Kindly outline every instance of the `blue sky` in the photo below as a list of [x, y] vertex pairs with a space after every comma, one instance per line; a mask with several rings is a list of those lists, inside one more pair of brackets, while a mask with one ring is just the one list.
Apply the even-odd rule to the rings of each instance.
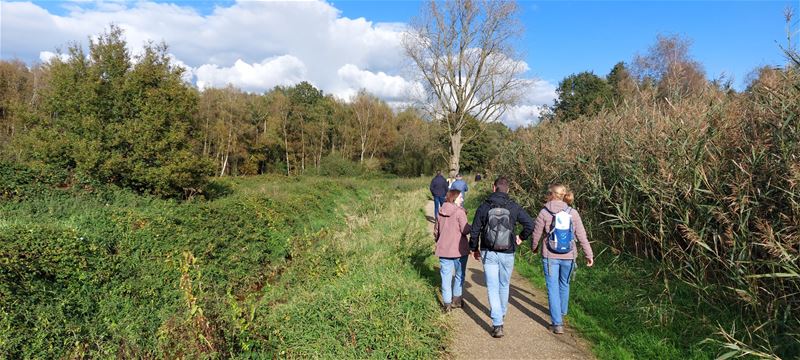
[[[58, 48], [71, 41], [86, 42], [87, 36], [101, 32], [110, 22], [122, 26], [133, 52], [149, 39], [167, 42], [176, 61], [189, 68], [190, 79], [200, 87], [232, 84], [249, 91], [263, 91], [277, 85], [290, 85], [306, 79], [330, 94], [346, 98], [363, 88], [394, 104], [408, 103], [407, 94], [419, 88], [419, 83], [404, 70], [401, 47], [402, 26], [420, 11], [420, 1], [355, 1], [351, 0], [288, 2], [222, 1], [149, 1], [121, 2], [117, 0], [41, 1], [4, 1], [0, 2], [0, 58], [16, 58], [30, 62], [47, 60]], [[783, 64], [784, 60], [778, 45], [786, 45], [783, 9], [788, 5], [800, 10], [800, 0], [784, 1], [622, 1], [612, 2], [520, 1], [521, 19], [526, 31], [517, 44], [530, 68], [527, 77], [538, 79], [525, 102], [503, 121], [513, 126], [530, 123], [538, 117], [539, 105], [553, 103], [555, 85], [565, 76], [587, 70], [604, 76], [617, 61], [629, 61], [638, 53], [644, 53], [660, 34], [679, 34], [693, 41], [691, 55], [703, 65], [709, 78], [727, 75], [737, 89], [744, 89], [748, 74], [758, 66]]]
[[[519, 43], [534, 76], [556, 83], [571, 73], [588, 70], [600, 75], [606, 74], [617, 61], [630, 61], [637, 53], [645, 52], [659, 34], [679, 34], [693, 40], [692, 55], [703, 64], [710, 78], [726, 75], [733, 78], [737, 88], [743, 88], [748, 73], [758, 66], [781, 64], [784, 57], [777, 46], [786, 44], [783, 11], [786, 6], [794, 6], [797, 10], [799, 1], [529, 1], [520, 2], [521, 18], [526, 30]], [[369, 1], [341, 0], [331, 2], [345, 17], [356, 18], [361, 17], [374, 22], [407, 22], [420, 11], [420, 1]], [[229, 7], [235, 1], [162, 1], [192, 7], [202, 14], [210, 14], [216, 6]], [[62, 1], [33, 1], [54, 13], [63, 15], [69, 12]]]
[[[645, 52], [659, 34], [678, 34], [693, 40], [692, 55], [704, 65], [709, 77], [714, 78], [724, 74], [734, 77], [736, 86], [741, 88], [747, 74], [758, 66], [784, 63], [778, 44], [785, 45], [785, 24], [783, 20], [783, 8], [793, 5], [796, 10], [800, 1], [580, 1], [520, 1], [521, 18], [526, 30], [520, 44], [534, 75], [555, 83], [571, 73], [588, 70], [604, 76], [618, 61], [630, 61], [636, 54]], [[363, 16], [371, 20], [404, 22], [418, 13], [419, 3], [410, 1], [336, 1], [334, 5], [349, 17]]]

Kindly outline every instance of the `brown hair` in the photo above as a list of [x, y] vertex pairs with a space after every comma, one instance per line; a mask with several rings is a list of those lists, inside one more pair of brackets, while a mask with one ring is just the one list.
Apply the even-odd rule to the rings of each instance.
[[509, 182], [507, 178], [500, 176], [502, 177], [498, 177], [495, 181], [494, 184], [496, 191], [502, 192], [504, 193], [508, 193], [509, 189]]
[[454, 203], [455, 199], [462, 193], [458, 190], [449, 190], [446, 195], [445, 201], [450, 203]]
[[550, 201], [557, 200], [563, 201], [571, 206], [574, 202], [574, 194], [566, 185], [560, 184], [554, 184], [549, 187], [547, 196], [546, 201]]

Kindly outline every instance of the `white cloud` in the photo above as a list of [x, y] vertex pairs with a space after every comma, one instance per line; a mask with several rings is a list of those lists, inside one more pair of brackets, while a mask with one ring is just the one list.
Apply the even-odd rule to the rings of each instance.
[[66, 54], [58, 54], [53, 52], [47, 51], [42, 51], [39, 55], [39, 59], [42, 63], [46, 63], [51, 61], [53, 58], [57, 57], [64, 61], [68, 60], [69, 56]]
[[[357, 89], [363, 89], [381, 98], [388, 100], [396, 100], [409, 99], [415, 93], [421, 91], [422, 86], [418, 83], [407, 80], [401, 76], [394, 76], [381, 72], [374, 73], [370, 71], [360, 69], [356, 66], [352, 64], [346, 64], [337, 71], [338, 76], [348, 85], [348, 90]], [[345, 91], [338, 95], [344, 98], [350, 97], [351, 93]]]
[[201, 89], [209, 87], [223, 87], [232, 84], [246, 91], [260, 92], [278, 85], [289, 85], [301, 82], [306, 79], [306, 67], [300, 59], [290, 55], [285, 55], [269, 59], [266, 59], [260, 63], [250, 64], [239, 59], [230, 67], [222, 67], [212, 64], [206, 64], [199, 67], [194, 70], [197, 86]]
[[[369, 86], [382, 91], [388, 96], [396, 96], [402, 56], [400, 44], [404, 25], [395, 23], [379, 24], [361, 18], [353, 19], [342, 17], [340, 11], [328, 3], [321, 1], [288, 2], [284, 1], [240, 1], [226, 7], [218, 7], [205, 16], [189, 6], [142, 1], [133, 4], [102, 1], [90, 4], [69, 4], [69, 13], [63, 16], [52, 14], [38, 5], [26, 2], [2, 2], [1, 57], [19, 57], [28, 61], [41, 60], [40, 53], [49, 52], [72, 41], [86, 42], [89, 35], [101, 33], [111, 22], [124, 29], [131, 52], [136, 55], [147, 41], [165, 41], [174, 57], [192, 69], [198, 81], [215, 86], [230, 83], [248, 90], [263, 90], [274, 85], [307, 80], [327, 92], [343, 92], [350, 88], [348, 81], [356, 81], [352, 76], [344, 80], [337, 71], [347, 65], [374, 71], [375, 77], [363, 78], [354, 86]], [[376, 81], [388, 81], [382, 85]]]
[[[181, 2], [173, 4], [142, 1], [131, 3], [104, 0], [85, 4], [78, 1], [62, 6], [69, 11], [64, 15], [53, 14], [39, 5], [28, 2], [0, 1], [0, 58], [18, 57], [27, 61], [45, 61], [55, 56], [56, 50], [76, 40], [86, 45], [89, 35], [101, 33], [112, 23], [123, 28], [132, 54], [139, 54], [146, 41], [166, 42], [175, 63], [188, 69], [185, 78], [194, 80], [199, 87], [234, 85], [248, 91], [264, 91], [276, 85], [288, 85], [307, 80], [327, 93], [347, 98], [362, 88], [398, 106], [412, 102], [410, 94], [421, 92], [421, 84], [407, 75], [401, 43], [402, 35], [406, 25], [397, 23], [376, 23], [363, 18], [346, 18], [332, 4], [322, 1], [256, 1], [242, 0], [226, 6], [217, 6], [209, 14], [202, 14]], [[502, 120], [513, 126], [534, 122], [538, 114], [529, 110], [534, 106], [551, 103], [555, 93], [551, 83], [537, 81], [521, 105], [509, 110]]]
[[512, 128], [536, 124], [538, 122], [543, 106], [547, 106], [552, 105], [553, 101], [556, 97], [556, 86], [549, 82], [544, 80], [533, 80], [530, 88], [524, 95], [519, 104], [508, 108], [502, 116], [500, 120], [507, 125]]

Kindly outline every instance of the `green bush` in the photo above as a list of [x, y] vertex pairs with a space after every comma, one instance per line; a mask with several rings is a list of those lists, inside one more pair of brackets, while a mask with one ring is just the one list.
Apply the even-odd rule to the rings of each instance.
[[363, 175], [367, 170], [357, 162], [355, 162], [344, 157], [337, 153], [333, 153], [323, 157], [320, 162], [320, 166], [318, 171], [320, 175], [324, 176], [341, 177], [354, 177]]
[[[418, 180], [369, 180], [271, 176], [227, 179], [218, 187], [230, 189], [230, 194], [211, 200], [196, 199], [182, 202], [137, 194], [125, 189], [100, 188], [93, 192], [52, 191], [32, 194], [21, 201], [0, 201], [0, 358], [199, 358], [310, 356], [384, 357], [388, 356], [429, 357], [436, 354], [444, 329], [434, 320], [438, 312], [435, 296], [406, 260], [420, 250], [418, 241], [427, 231], [424, 223], [391, 220], [391, 229], [376, 226], [378, 220], [396, 219], [397, 211], [369, 221], [355, 219], [384, 213], [383, 206], [400, 193], [424, 188]], [[363, 226], [356, 240], [348, 231], [352, 226]], [[351, 345], [348, 330], [363, 334]], [[386, 268], [385, 274], [373, 275], [375, 267]], [[336, 209], [347, 209], [347, 219]], [[412, 208], [405, 202], [395, 208]], [[381, 233], [393, 234], [389, 241]]]
[[197, 101], [197, 92], [182, 80], [183, 69], [172, 64], [166, 46], [146, 45], [143, 54], [134, 59], [129, 54], [120, 28], [112, 26], [108, 32], [91, 41], [87, 55], [78, 44], [70, 47], [66, 61], [58, 57], [46, 65], [49, 80], [42, 89], [43, 104], [38, 115], [31, 118], [25, 126], [30, 129], [16, 141], [15, 145], [25, 162], [32, 164], [44, 164], [52, 168], [65, 169], [73, 174], [71, 180], [81, 183], [114, 184], [140, 192], [165, 197], [186, 197], [201, 191], [207, 183], [206, 177], [211, 171], [211, 164], [196, 152], [196, 135], [191, 120]]
[[0, 200], [6, 199], [21, 199], [29, 195], [48, 191], [48, 189], [66, 182], [69, 177], [68, 171], [47, 167], [40, 169], [36, 169], [16, 163], [0, 162]]
[[[221, 332], [227, 331], [226, 303], [216, 299], [241, 296], [265, 281], [289, 256], [292, 240], [312, 223], [320, 224], [330, 220], [335, 196], [344, 194], [333, 190], [337, 185], [288, 184], [283, 187], [298, 194], [284, 197], [260, 193], [256, 196], [234, 195], [214, 201], [179, 202], [139, 196], [123, 190], [110, 190], [93, 193], [44, 193], [21, 202], [0, 203], [0, 273], [0, 324], [8, 325], [0, 334], [0, 357], [11, 358], [40, 357], [54, 358], [72, 356], [104, 357], [125, 354], [134, 357], [166, 353], [167, 343], [189, 343], [169, 336], [187, 335], [173, 331], [191, 317], [186, 305], [188, 290], [182, 288], [184, 253], [196, 257], [197, 271], [188, 271], [190, 277], [202, 272], [194, 290], [198, 306], [207, 306], [206, 317]], [[217, 351], [225, 350], [225, 341], [214, 339]], [[186, 355], [198, 349], [187, 346]]]

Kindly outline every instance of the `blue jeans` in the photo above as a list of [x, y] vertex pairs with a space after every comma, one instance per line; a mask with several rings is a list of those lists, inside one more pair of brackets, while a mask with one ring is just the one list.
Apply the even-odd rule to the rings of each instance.
[[452, 302], [452, 297], [455, 296], [459, 297], [462, 296], [464, 282], [467, 262], [467, 255], [459, 258], [447, 258], [441, 257], [439, 258], [440, 264], [441, 288], [443, 303], [448, 304]]
[[499, 326], [503, 325], [503, 320], [508, 308], [510, 280], [513, 271], [514, 261], [514, 253], [504, 253], [485, 250], [481, 250], [481, 257], [483, 265], [490, 307], [490, 315], [492, 320], [493, 326]]
[[436, 219], [438, 219], [438, 211], [440, 207], [445, 201], [445, 197], [443, 196], [433, 196], [435, 206], [434, 217]]
[[553, 259], [543, 258], [543, 270], [547, 288], [549, 307], [551, 318], [551, 323], [556, 326], [563, 325], [563, 316], [567, 314], [571, 278], [575, 265], [575, 259]]

